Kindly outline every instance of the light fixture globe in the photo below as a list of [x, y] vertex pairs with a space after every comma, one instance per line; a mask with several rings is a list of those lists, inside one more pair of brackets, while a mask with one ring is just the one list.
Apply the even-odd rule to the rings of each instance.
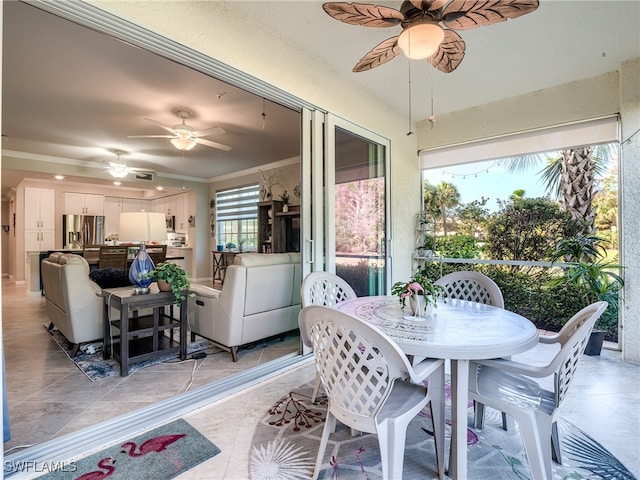
[[410, 26], [403, 30], [398, 39], [398, 45], [405, 55], [411, 59], [425, 59], [433, 55], [438, 49], [444, 38], [445, 32], [436, 22], [430, 21], [425, 21]]
[[185, 136], [181, 135], [180, 137], [169, 140], [178, 150], [186, 150], [186, 151], [190, 150], [196, 146], [197, 142]]

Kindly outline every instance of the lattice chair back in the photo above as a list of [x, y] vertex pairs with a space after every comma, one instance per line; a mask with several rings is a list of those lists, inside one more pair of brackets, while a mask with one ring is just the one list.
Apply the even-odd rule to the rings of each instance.
[[391, 390], [396, 380], [406, 378], [409, 367], [408, 359], [387, 336], [374, 327], [356, 318], [334, 309], [320, 307], [305, 309], [303, 314], [306, 327], [300, 329], [314, 348], [316, 359], [316, 366], [326, 391], [332, 411], [340, 422], [357, 430], [370, 432], [375, 431], [375, 418]]
[[575, 374], [577, 366], [586, 348], [592, 330], [597, 320], [607, 308], [607, 302], [596, 302], [582, 309], [570, 319], [559, 333], [559, 341], [561, 348], [549, 366], [557, 366], [554, 377], [555, 402], [558, 407], [562, 404], [566, 396], [567, 391]]
[[435, 281], [434, 283], [443, 287], [445, 291], [444, 294], [445, 298], [459, 299], [477, 302], [502, 308], [504, 308], [504, 301], [503, 296], [499, 288], [492, 279], [478, 272], [468, 271], [461, 271], [448, 274]]
[[357, 297], [356, 293], [350, 285], [342, 278], [330, 272], [312, 272], [306, 276], [302, 283], [301, 290], [301, 295], [302, 307], [313, 305], [320, 305], [332, 307], [346, 300], [353, 299]]

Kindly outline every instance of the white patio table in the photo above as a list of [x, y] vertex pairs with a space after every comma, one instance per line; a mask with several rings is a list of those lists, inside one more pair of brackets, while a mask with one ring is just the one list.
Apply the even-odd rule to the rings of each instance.
[[510, 356], [533, 348], [538, 342], [538, 333], [534, 323], [517, 314], [503, 309], [469, 301], [448, 299], [446, 303], [439, 301], [433, 313], [421, 319], [411, 316], [408, 306], [402, 310], [397, 296], [371, 296], [349, 300], [335, 306], [340, 310], [375, 325], [395, 340], [404, 353], [410, 356], [449, 359], [451, 363], [452, 417], [452, 444], [449, 476], [455, 479], [467, 479], [467, 447], [466, 443], [469, 361]]

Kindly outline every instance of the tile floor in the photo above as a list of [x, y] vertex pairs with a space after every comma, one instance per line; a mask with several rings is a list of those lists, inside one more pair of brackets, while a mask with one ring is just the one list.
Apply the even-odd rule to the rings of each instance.
[[[10, 285], [3, 293], [3, 324], [10, 396], [20, 399], [12, 404], [12, 425], [15, 421], [15, 440], [5, 445], [5, 450], [13, 445], [41, 441], [33, 430], [44, 430], [48, 436], [61, 435], [90, 423], [139, 408], [149, 401], [161, 400], [187, 388], [190, 376], [180, 372], [180, 366], [173, 364], [160, 367], [161, 371], [131, 376], [139, 380], [121, 386], [122, 378], [114, 379], [104, 386], [93, 384], [86, 385], [69, 372], [60, 376], [67, 364], [57, 361], [57, 346], [37, 328], [27, 330], [26, 325], [42, 323], [44, 311], [39, 297], [27, 297], [11, 291]], [[640, 428], [640, 366], [623, 363], [618, 352], [605, 349], [600, 357], [584, 356], [562, 411], [561, 415], [597, 440], [623, 463], [636, 477], [640, 477], [640, 462], [637, 439]], [[179, 476], [178, 480], [217, 479], [242, 480], [249, 478], [250, 446], [255, 426], [271, 405], [293, 388], [310, 381], [314, 378], [313, 364], [307, 363], [280, 375], [189, 412], [181, 416], [222, 449], [220, 454]], [[536, 361], [553, 353], [545, 345], [513, 359]], [[202, 370], [203, 375], [193, 382], [191, 389], [220, 378], [219, 368]], [[264, 355], [268, 349], [261, 352], [245, 351], [245, 358]], [[49, 403], [47, 413], [42, 413], [40, 402]], [[53, 382], [53, 386], [44, 391], [37, 388]], [[66, 420], [58, 422], [56, 416], [66, 414]], [[21, 343], [14, 340], [19, 334], [24, 335]], [[77, 406], [68, 415], [69, 403]], [[25, 427], [20, 426], [20, 417], [26, 422]], [[255, 364], [261, 359], [253, 358], [249, 362]]]

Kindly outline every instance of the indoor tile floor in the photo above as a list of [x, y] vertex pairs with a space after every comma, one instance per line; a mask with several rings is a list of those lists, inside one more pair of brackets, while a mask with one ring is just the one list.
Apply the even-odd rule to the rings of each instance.
[[[222, 367], [207, 369], [202, 365], [189, 388], [193, 361], [146, 368], [127, 379], [108, 379], [104, 385], [83, 381], [68, 369], [69, 361], [62, 352], [63, 360], [59, 359], [58, 348], [41, 327], [46, 314], [40, 297], [31, 297], [21, 294], [21, 287], [13, 287], [5, 283], [3, 293], [3, 329], [14, 440], [5, 445], [5, 449], [41, 441], [48, 437], [61, 435], [82, 427], [166, 398], [188, 388], [194, 389], [221, 376]], [[620, 460], [636, 477], [640, 477], [640, 459], [638, 455], [637, 436], [640, 429], [640, 366], [622, 362], [618, 351], [604, 350], [601, 356], [583, 357], [561, 415], [594, 438]], [[179, 476], [179, 480], [214, 479], [244, 480], [249, 478], [249, 460], [254, 427], [264, 416], [268, 408], [292, 389], [313, 380], [315, 376], [313, 364], [306, 364], [193, 411], [182, 416], [221, 449], [221, 453]], [[531, 362], [539, 362], [553, 352], [543, 346], [513, 358]], [[270, 349], [245, 351], [244, 358], [255, 366]], [[244, 368], [239, 364], [235, 366], [229, 361], [225, 369]]]

